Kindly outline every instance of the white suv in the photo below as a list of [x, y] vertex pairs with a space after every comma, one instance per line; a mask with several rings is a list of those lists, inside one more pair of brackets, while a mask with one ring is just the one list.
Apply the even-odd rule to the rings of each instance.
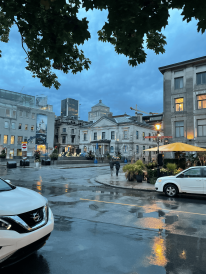
[[43, 246], [48, 238], [54, 226], [54, 220], [52, 212], [48, 205], [47, 199], [33, 191], [25, 188], [13, 186], [9, 180], [0, 179], [0, 268], [10, 265], [28, 256]]
[[185, 193], [202, 194], [206, 194], [206, 166], [198, 166], [194, 167], [191, 167], [174, 176], [167, 176], [158, 178], [155, 184], [155, 187], [156, 191], [160, 192], [164, 192], [167, 196], [172, 197], [176, 196], [179, 193]]

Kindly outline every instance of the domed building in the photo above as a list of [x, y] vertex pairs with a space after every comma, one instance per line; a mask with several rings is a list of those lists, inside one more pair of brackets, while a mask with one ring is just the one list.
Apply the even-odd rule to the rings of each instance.
[[111, 117], [112, 117], [113, 113], [111, 111], [110, 113], [110, 108], [103, 104], [101, 99], [100, 101], [99, 99], [99, 103], [95, 105], [91, 108], [91, 110], [88, 114], [88, 121], [91, 122], [89, 121], [95, 122], [100, 119], [100, 118], [104, 116]]

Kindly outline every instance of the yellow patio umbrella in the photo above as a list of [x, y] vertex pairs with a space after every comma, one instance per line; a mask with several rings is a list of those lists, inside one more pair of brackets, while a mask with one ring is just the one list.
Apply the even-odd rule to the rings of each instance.
[[[175, 142], [177, 143], [172, 143], [167, 145], [159, 146], [159, 151], [162, 152], [167, 152], [178, 151], [191, 152], [206, 151], [206, 149], [199, 147], [179, 142]], [[157, 151], [158, 147], [153, 147], [155, 148], [146, 149], [143, 151]]]

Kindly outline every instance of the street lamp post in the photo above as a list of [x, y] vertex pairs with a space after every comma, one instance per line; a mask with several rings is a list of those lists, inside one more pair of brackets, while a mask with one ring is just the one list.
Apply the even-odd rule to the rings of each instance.
[[157, 131], [157, 174], [158, 178], [160, 174], [159, 163], [159, 138], [161, 126], [161, 124], [156, 124], [155, 127]]

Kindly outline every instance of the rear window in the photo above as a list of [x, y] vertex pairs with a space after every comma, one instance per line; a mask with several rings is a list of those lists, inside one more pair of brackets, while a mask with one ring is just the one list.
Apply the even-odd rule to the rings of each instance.
[[0, 180], [0, 191], [3, 191], [12, 190], [12, 187], [1, 179]]
[[206, 168], [204, 168], [203, 171], [203, 176], [206, 177]]

